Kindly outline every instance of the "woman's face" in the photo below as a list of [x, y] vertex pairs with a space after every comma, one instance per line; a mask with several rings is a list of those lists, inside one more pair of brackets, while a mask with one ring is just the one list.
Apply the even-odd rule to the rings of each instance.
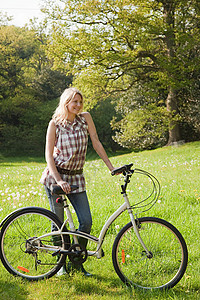
[[81, 110], [83, 107], [83, 102], [82, 97], [78, 94], [76, 94], [74, 98], [73, 97], [73, 101], [72, 99], [67, 106], [68, 114], [69, 116], [69, 114], [73, 115], [77, 115]]

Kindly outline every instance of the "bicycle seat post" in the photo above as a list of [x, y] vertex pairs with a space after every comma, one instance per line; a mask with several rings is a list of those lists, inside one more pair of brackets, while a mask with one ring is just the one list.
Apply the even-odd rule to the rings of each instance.
[[[63, 202], [64, 208], [67, 218], [68, 224], [69, 222], [70, 231], [75, 232], [76, 230], [73, 220], [70, 209], [69, 208], [69, 204], [67, 202], [67, 198], [65, 194], [63, 197]], [[78, 238], [75, 236], [73, 236], [75, 244], [76, 243], [78, 243]]]

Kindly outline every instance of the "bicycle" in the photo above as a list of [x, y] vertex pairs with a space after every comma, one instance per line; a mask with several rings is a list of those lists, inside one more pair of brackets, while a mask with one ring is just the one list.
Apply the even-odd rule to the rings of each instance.
[[[129, 164], [114, 170], [112, 176], [123, 172], [124, 178], [124, 183], [121, 187], [121, 192], [125, 202], [111, 215], [102, 228], [98, 237], [93, 236], [76, 230], [74, 224], [67, 200], [66, 195], [58, 185], [53, 185], [52, 192], [59, 195], [58, 201], [63, 203], [67, 218], [63, 224], [54, 213], [46, 209], [38, 207], [31, 207], [21, 208], [8, 215], [0, 224], [1, 231], [0, 236], [0, 257], [3, 264], [7, 271], [14, 275], [22, 277], [29, 280], [37, 280], [51, 277], [57, 273], [66, 261], [67, 256], [70, 261], [75, 264], [84, 263], [89, 256], [94, 256], [100, 258], [104, 256], [102, 245], [107, 231], [109, 227], [123, 212], [127, 211], [130, 217], [130, 222], [121, 229], [114, 240], [112, 251], [112, 258], [114, 269], [121, 280], [128, 286], [134, 286], [146, 289], [166, 289], [171, 288], [177, 284], [181, 279], [187, 267], [188, 255], [187, 247], [184, 239], [179, 231], [170, 223], [162, 219], [154, 217], [143, 217], [139, 218], [133, 214], [133, 210], [137, 208], [148, 210], [156, 203], [160, 193], [160, 185], [158, 180], [151, 174], [145, 171], [138, 169], [131, 169], [134, 164]], [[145, 175], [152, 184], [152, 189], [148, 197], [131, 206], [127, 193], [127, 187], [130, 181], [132, 175], [137, 173]], [[97, 247], [95, 251], [87, 250], [77, 242], [79, 237], [87, 239], [95, 243]], [[69, 229], [65, 228], [68, 222]], [[72, 186], [72, 190], [78, 187]]]

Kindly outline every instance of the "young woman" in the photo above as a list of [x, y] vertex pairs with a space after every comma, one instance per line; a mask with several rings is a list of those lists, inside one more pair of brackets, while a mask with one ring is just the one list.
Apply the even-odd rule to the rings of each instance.
[[[107, 155], [98, 137], [94, 123], [91, 116], [88, 112], [82, 112], [83, 106], [83, 97], [80, 91], [72, 87], [66, 89], [61, 96], [59, 104], [50, 122], [47, 130], [45, 155], [47, 163], [47, 167], [43, 173], [41, 181], [44, 185], [50, 204], [51, 209], [59, 218], [63, 223], [64, 219], [64, 210], [61, 204], [56, 203], [56, 195], [52, 196], [50, 189], [51, 185], [57, 183], [68, 195], [70, 201], [76, 212], [79, 223], [79, 230], [90, 234], [92, 223], [92, 219], [90, 209], [86, 192], [85, 181], [83, 173], [83, 168], [85, 161], [89, 134], [94, 148], [97, 153], [105, 163], [111, 172], [114, 168]], [[70, 185], [78, 185], [79, 189], [70, 193]], [[91, 275], [81, 266], [78, 268], [87, 276]], [[79, 243], [86, 246], [88, 240], [80, 239]], [[67, 273], [63, 268], [60, 273]]]

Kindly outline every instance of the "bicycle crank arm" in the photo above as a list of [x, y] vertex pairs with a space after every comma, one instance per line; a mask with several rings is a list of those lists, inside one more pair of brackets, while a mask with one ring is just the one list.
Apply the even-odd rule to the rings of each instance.
[[69, 254], [73, 254], [75, 253], [67, 250], [59, 250], [57, 251], [56, 251], [53, 253], [52, 254], [53, 257], [60, 254], [64, 254], [69, 255]]
[[74, 244], [67, 250], [62, 250], [60, 249], [52, 253], [52, 256], [55, 256], [59, 254], [64, 254], [74, 256], [80, 255], [84, 255], [87, 256], [87, 252], [86, 248], [79, 244]]

